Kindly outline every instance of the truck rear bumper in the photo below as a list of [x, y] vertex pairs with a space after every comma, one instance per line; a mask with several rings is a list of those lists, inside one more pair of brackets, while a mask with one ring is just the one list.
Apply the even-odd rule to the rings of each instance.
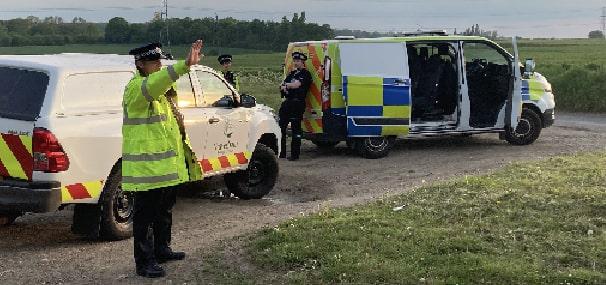
[[30, 182], [7, 180], [0, 180], [0, 213], [15, 213], [34, 212], [38, 213], [49, 212], [57, 210], [61, 204], [61, 183], [56, 181], [38, 182]]

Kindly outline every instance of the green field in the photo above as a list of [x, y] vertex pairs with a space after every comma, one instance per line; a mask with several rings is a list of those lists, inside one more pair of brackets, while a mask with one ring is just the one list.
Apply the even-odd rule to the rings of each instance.
[[514, 164], [491, 175], [462, 177], [455, 180], [421, 188], [400, 196], [380, 200], [371, 204], [344, 209], [325, 209], [306, 217], [295, 218], [235, 242], [246, 250], [236, 251], [230, 242], [214, 256], [210, 255], [205, 261], [204, 272], [197, 278], [218, 283], [267, 284], [563, 284], [606, 284], [606, 152], [552, 158], [541, 162]]
[[[537, 71], [545, 75], [552, 84], [556, 95], [558, 110], [585, 112], [606, 112], [606, 46], [606, 40], [568, 39], [566, 40], [524, 40], [519, 43], [521, 58], [534, 58], [537, 63]], [[205, 52], [208, 56], [203, 60], [203, 64], [217, 68], [216, 54], [225, 53], [231, 53], [235, 55], [234, 69], [240, 73], [242, 91], [257, 97], [259, 102], [264, 103], [273, 107], [277, 107], [280, 101], [279, 94], [276, 87], [281, 81], [284, 54], [260, 50], [233, 49], [229, 48], [206, 47]], [[124, 45], [97, 44], [93, 45], [75, 45], [40, 47], [0, 47], [0, 54], [42, 54], [68, 52], [111, 53], [126, 54], [130, 48], [137, 45]], [[188, 47], [181, 45], [172, 47], [173, 54], [179, 58], [184, 57]], [[504, 41], [503, 46], [510, 49], [511, 44]]]
[[606, 112], [606, 41], [602, 40], [555, 40], [523, 41], [518, 44], [521, 58], [534, 58], [537, 63], [536, 70], [546, 76], [552, 85], [556, 96], [556, 103], [559, 110], [583, 112]]

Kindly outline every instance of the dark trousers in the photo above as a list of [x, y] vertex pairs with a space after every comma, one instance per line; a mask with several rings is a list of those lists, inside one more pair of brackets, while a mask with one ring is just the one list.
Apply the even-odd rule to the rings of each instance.
[[305, 110], [305, 102], [302, 100], [292, 99], [288, 99], [283, 102], [279, 111], [279, 124], [282, 132], [281, 143], [281, 156], [284, 156], [286, 151], [287, 133], [287, 127], [290, 122], [291, 126], [292, 134], [291, 151], [291, 156], [294, 158], [299, 158], [301, 145], [302, 133], [301, 121], [302, 121]]
[[142, 267], [156, 262], [156, 256], [170, 249], [172, 221], [172, 209], [176, 202], [176, 186], [172, 187], [161, 188], [143, 192], [135, 192], [134, 197], [133, 234], [134, 238], [134, 256], [137, 267]]

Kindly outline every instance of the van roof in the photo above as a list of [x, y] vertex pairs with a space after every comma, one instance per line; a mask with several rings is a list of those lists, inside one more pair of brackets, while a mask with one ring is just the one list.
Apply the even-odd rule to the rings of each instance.
[[[106, 54], [74, 53], [64, 53], [60, 54], [40, 55], [0, 55], [0, 66], [10, 66], [54, 72], [88, 72], [93, 71], [97, 72], [118, 71], [131, 71], [135, 69], [133, 56], [128, 55]], [[197, 69], [211, 69], [211, 68], [203, 66], [198, 66]], [[169, 64], [176, 62], [167, 60], [162, 63]]]
[[295, 42], [294, 44], [315, 43], [336, 42], [334, 43], [353, 42], [413, 42], [436, 41], [458, 41], [462, 40], [475, 41], [489, 41], [486, 37], [472, 36], [430, 36], [422, 35], [420, 36], [413, 36], [391, 37], [367, 38], [345, 39], [332, 40], [320, 41], [315, 41]]

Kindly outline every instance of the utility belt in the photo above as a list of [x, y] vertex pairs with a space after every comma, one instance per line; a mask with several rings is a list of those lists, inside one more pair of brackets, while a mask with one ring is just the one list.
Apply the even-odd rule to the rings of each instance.
[[287, 99], [285, 100], [292, 101], [290, 100], [299, 101], [303, 101], [305, 100], [305, 96], [303, 95], [293, 94], [285, 93], [283, 97]]

